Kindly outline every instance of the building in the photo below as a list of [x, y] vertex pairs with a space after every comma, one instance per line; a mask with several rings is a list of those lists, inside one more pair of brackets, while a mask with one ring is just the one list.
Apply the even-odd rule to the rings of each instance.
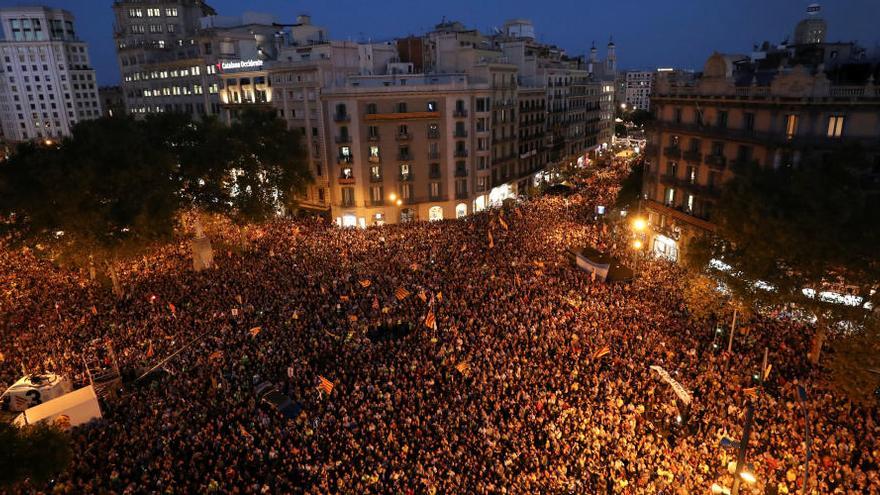
[[257, 67], [228, 67], [218, 77], [220, 114], [230, 122], [245, 105], [271, 108], [302, 136], [316, 181], [299, 203], [306, 208], [328, 211], [338, 225], [363, 227], [407, 221], [458, 218], [528, 192], [537, 174], [553, 163], [582, 164], [589, 153], [612, 141], [613, 84], [597, 80], [582, 57], [570, 57], [557, 47], [536, 43], [530, 20], [509, 20], [504, 29], [488, 36], [453, 21], [440, 23], [430, 32], [384, 44], [333, 40], [305, 15], [286, 27], [274, 57]]
[[276, 58], [281, 35], [272, 16], [258, 13], [246, 13], [239, 17], [218, 16], [215, 10], [201, 0], [116, 0], [113, 5], [116, 20], [114, 32], [122, 81], [121, 85], [127, 111], [136, 115], [171, 111], [191, 114], [194, 118], [221, 113], [219, 93], [219, 74], [224, 71], [259, 67], [266, 61]]
[[99, 95], [103, 112], [103, 116], [108, 117], [123, 115], [125, 115], [125, 103], [122, 90], [120, 86], [106, 86], [104, 87], [99, 87]]
[[631, 111], [637, 110], [650, 111], [650, 97], [653, 87], [655, 76], [655, 71], [647, 70], [643, 71], [627, 71], [624, 73], [625, 87], [625, 94], [623, 103], [626, 105], [625, 109]]
[[880, 63], [867, 57], [865, 50], [852, 43], [811, 42], [806, 44], [765, 46], [749, 55], [714, 54], [708, 59], [701, 75], [688, 84], [672, 84], [664, 78], [658, 80], [652, 101], [656, 122], [649, 136], [643, 192], [644, 202], [653, 230], [649, 245], [654, 254], [677, 259], [691, 236], [714, 231], [713, 210], [720, 198], [720, 187], [733, 176], [735, 163], [752, 162], [771, 167], [797, 166], [809, 158], [848, 143], [860, 143], [869, 154], [880, 157], [880, 86]]
[[57, 139], [69, 135], [76, 122], [98, 118], [102, 114], [95, 73], [91, 65], [87, 45], [76, 36], [73, 15], [68, 11], [43, 7], [0, 7], [0, 23], [5, 37], [0, 43], [0, 123], [4, 140], [8, 142]]

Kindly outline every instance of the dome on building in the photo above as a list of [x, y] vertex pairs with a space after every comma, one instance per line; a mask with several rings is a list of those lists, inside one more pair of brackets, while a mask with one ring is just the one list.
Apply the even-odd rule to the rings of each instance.
[[794, 44], [815, 44], [824, 43], [827, 30], [827, 24], [825, 20], [820, 17], [821, 7], [819, 4], [811, 4], [807, 9], [807, 17], [800, 21], [795, 28], [794, 39]]

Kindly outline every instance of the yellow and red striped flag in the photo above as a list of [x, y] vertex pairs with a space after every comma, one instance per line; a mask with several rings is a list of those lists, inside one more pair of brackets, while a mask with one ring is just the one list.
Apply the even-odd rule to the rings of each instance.
[[491, 231], [488, 231], [488, 242], [489, 248], [494, 248], [494, 241], [493, 236]]
[[768, 363], [767, 367], [765, 368], [763, 376], [763, 380], [766, 381], [770, 373], [772, 368], [772, 364]]
[[349, 321], [352, 322], [357, 322], [358, 320], [358, 316], [353, 314], [351, 315], [349, 315]]
[[544, 262], [540, 261], [533, 261], [533, 264], [537, 267], [542, 269], [546, 267], [545, 266]]
[[508, 225], [502, 216], [500, 216], [500, 214], [498, 219], [501, 226], [507, 231], [509, 230], [509, 226]]
[[434, 308], [430, 308], [428, 312], [424, 322], [426, 327], [430, 329], [436, 329], [437, 325], [435, 315], [433, 309]]
[[370, 287], [371, 283], [371, 280], [367, 279], [366, 279], [358, 281], [363, 288], [367, 288]]
[[455, 366], [456, 370], [463, 374], [467, 374], [469, 372], [470, 366], [468, 363], [463, 361], [464, 362], [461, 362]]
[[412, 293], [403, 287], [401, 287], [396, 290], [395, 295], [398, 300], [402, 300], [408, 297], [408, 296]]
[[753, 398], [757, 398], [758, 394], [758, 387], [753, 387], [749, 388], [743, 388], [742, 391], [746, 396]]
[[598, 359], [607, 355], [611, 353], [609, 346], [606, 345], [593, 353], [592, 358], [594, 360]]
[[418, 296], [422, 301], [423, 302], [427, 302], [427, 297], [424, 290], [420, 290], [419, 294], [418, 292]]
[[334, 383], [331, 381], [320, 375], [319, 376], [319, 385], [317, 386], [318, 390], [322, 391], [329, 395], [332, 391], [334, 387]]
[[443, 297], [442, 292], [441, 292], [437, 291], [439, 292], [435, 295], [436, 300], [440, 302], [442, 302]]
[[261, 331], [261, 327], [257, 326], [250, 329], [249, 332], [252, 337], [254, 337], [260, 333]]
[[154, 355], [154, 348], [152, 343], [151, 341], [148, 349], [146, 353], [146, 357], [148, 358], [152, 358]]
[[170, 311], [172, 315], [176, 317], [176, 308], [174, 304], [170, 303], [168, 303], [168, 306]]

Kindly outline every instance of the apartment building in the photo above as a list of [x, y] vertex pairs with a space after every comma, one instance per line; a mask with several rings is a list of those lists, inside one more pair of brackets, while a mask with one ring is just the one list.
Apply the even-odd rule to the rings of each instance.
[[808, 158], [851, 143], [858, 143], [871, 154], [880, 157], [880, 88], [874, 82], [880, 80], [880, 62], [869, 59], [865, 50], [852, 43], [812, 43], [765, 47], [750, 55], [713, 54], [707, 61], [701, 76], [686, 85], [671, 84], [667, 79], [659, 79], [651, 102], [657, 120], [649, 135], [643, 191], [644, 201], [653, 229], [649, 247], [657, 255], [678, 259], [691, 236], [714, 231], [713, 210], [719, 200], [722, 186], [733, 176], [736, 163], [752, 162], [771, 167], [798, 166]]
[[0, 43], [0, 123], [4, 140], [11, 143], [32, 140], [53, 140], [69, 135], [76, 122], [98, 118], [102, 114], [95, 73], [90, 61], [87, 44], [79, 39], [74, 28], [74, 16], [68, 11], [43, 7], [0, 7], [0, 21], [4, 35]]
[[656, 71], [626, 71], [624, 76], [625, 80], [625, 91], [624, 102], [627, 110], [639, 110], [650, 111], [650, 97], [653, 87]]

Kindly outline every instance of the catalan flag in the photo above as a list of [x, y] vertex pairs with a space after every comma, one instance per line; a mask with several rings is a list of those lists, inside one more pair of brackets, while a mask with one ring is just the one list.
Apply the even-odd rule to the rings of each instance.
[[395, 295], [398, 300], [402, 300], [406, 298], [412, 293], [403, 287], [401, 287], [396, 290]]
[[334, 383], [324, 377], [319, 375], [319, 386], [318, 384], [317, 389], [329, 395], [332, 391], [334, 387]]
[[494, 248], [494, 241], [493, 236], [491, 231], [489, 231], [488, 234], [488, 240], [489, 248]]
[[419, 299], [423, 300], [421, 301], [423, 302], [427, 302], [427, 296], [424, 290], [420, 290], [418, 294]]
[[257, 326], [258, 327], [254, 327], [249, 330], [249, 333], [253, 338], [261, 332], [261, 327]]
[[509, 227], [503, 217], [499, 216], [498, 221], [499, 219], [499, 223], [507, 232], [509, 229]]
[[443, 298], [442, 292], [439, 292], [439, 290], [435, 296], [435, 297], [438, 302], [442, 302], [442, 298]]
[[424, 322], [426, 327], [430, 329], [436, 329], [437, 327], [435, 315], [433, 308], [430, 308], [428, 312]]
[[366, 279], [358, 281], [363, 288], [367, 288], [370, 287], [371, 283], [371, 280], [367, 279]]
[[765, 368], [763, 376], [763, 380], [766, 381], [770, 373], [773, 365], [768, 363], [767, 367]]
[[95, 315], [97, 315], [98, 312], [96, 306], [93, 305], [90, 309], [92, 314]]
[[533, 264], [537, 267], [542, 269], [546, 267], [545, 266], [544, 262], [540, 261], [533, 261]]
[[609, 346], [608, 347], [607, 345], [603, 347], [594, 352], [591, 359], [595, 360], [599, 359], [611, 353]]
[[176, 317], [176, 308], [174, 304], [170, 303], [168, 303], [168, 307], [172, 315]]
[[749, 388], [743, 388], [742, 391], [746, 396], [753, 398], [757, 398], [758, 394], [758, 387], [753, 387]]
[[456, 370], [463, 374], [467, 374], [468, 373], [470, 369], [470, 365], [466, 362], [462, 361], [464, 362], [461, 362], [455, 366]]
[[148, 358], [152, 358], [154, 355], [154, 350], [152, 342], [151, 341], [148, 349], [146, 353], [146, 357]]
[[209, 355], [209, 360], [221, 359], [223, 355], [222, 351], [218, 350]]
[[349, 321], [352, 322], [357, 322], [358, 320], [358, 316], [353, 314], [351, 315], [349, 315]]

